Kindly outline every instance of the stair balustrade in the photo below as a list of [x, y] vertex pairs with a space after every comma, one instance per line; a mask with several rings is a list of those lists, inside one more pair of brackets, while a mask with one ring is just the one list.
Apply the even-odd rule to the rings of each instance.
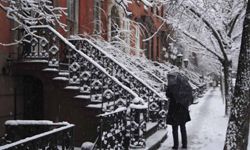
[[149, 103], [148, 108], [148, 114], [147, 118], [151, 121], [158, 121], [159, 123], [159, 128], [166, 128], [166, 121], [167, 107], [168, 103], [166, 99], [159, 95], [158, 92], [148, 85], [141, 79], [139, 78], [121, 64], [117, 61], [111, 57], [104, 51], [99, 47], [89, 40], [87, 39], [73, 39], [69, 41], [72, 42], [76, 47], [78, 49], [82, 52], [90, 57], [94, 60], [100, 65], [107, 70], [108, 73], [113, 76], [117, 78], [118, 80], [131, 89], [136, 93], [144, 100], [145, 100]]
[[[157, 121], [159, 128], [166, 128], [166, 116], [168, 104], [167, 100], [162, 97], [151, 87], [144, 83], [142, 79], [139, 78], [105, 53], [97, 46], [87, 39], [78, 41], [76, 41], [76, 47], [55, 30], [47, 20], [40, 20], [30, 21], [26, 20], [33, 12], [30, 5], [28, 3], [22, 4], [19, 0], [15, 3], [10, 4], [10, 7], [18, 8], [18, 11], [8, 12], [9, 18], [26, 25], [28, 27], [22, 30], [20, 36], [26, 38], [19, 50], [19, 58], [24, 61], [37, 62], [48, 62], [48, 67], [42, 70], [47, 71], [51, 71], [58, 72], [58, 78], [62, 77], [62, 73], [67, 79], [69, 84], [65, 88], [79, 91], [79, 95], [75, 96], [79, 98], [87, 99], [91, 102], [86, 106], [94, 109], [96, 108], [99, 110], [101, 117], [98, 129], [102, 129], [100, 133], [99, 139], [102, 140], [107, 136], [111, 134], [115, 131], [121, 131], [123, 135], [124, 130], [123, 125], [126, 129], [126, 134], [129, 134], [129, 145], [139, 147], [145, 147], [145, 139], [144, 137], [146, 125], [146, 121]], [[106, 143], [100, 142], [97, 148], [103, 149], [103, 144], [110, 149], [119, 147], [123, 147], [119, 142], [126, 142], [126, 140], [121, 140], [121, 136], [115, 136], [112, 140], [116, 142], [115, 144], [111, 144], [109, 139]], [[39, 2], [40, 9], [46, 11], [45, 5]], [[113, 124], [112, 128], [105, 128], [104, 125], [108, 123], [109, 125]], [[117, 111], [122, 108], [126, 108], [126, 111]], [[115, 121], [112, 117], [117, 118]], [[47, 25], [39, 25], [41, 24], [49, 24]]]
[[[0, 148], [2, 150], [25, 150], [30, 149], [34, 150], [43, 149], [57, 149], [72, 150], [74, 149], [73, 138], [73, 131], [74, 125], [72, 124], [59, 123], [43, 124], [35, 124], [40, 121], [21, 121], [25, 123], [23, 124], [11, 124], [5, 125], [6, 127], [6, 131], [5, 136], [7, 137], [3, 137], [9, 142], [4, 144], [6, 145], [1, 145]], [[29, 131], [31, 132], [25, 132], [24, 134], [24, 131]], [[16, 120], [15, 120], [11, 122], [16, 122]], [[22, 130], [23, 128], [24, 130], [23, 132]]]
[[[86, 55], [82, 52], [78, 50], [59, 33], [50, 26], [45, 26], [41, 25], [41, 26], [30, 27], [32, 31], [36, 32], [36, 36], [29, 36], [30, 44], [27, 46], [23, 46], [23, 51], [21, 54], [23, 58], [23, 61], [32, 62], [42, 62], [46, 61], [48, 64], [47, 68], [43, 69], [45, 71], [53, 71], [58, 72], [58, 77], [61, 72], [67, 73], [68, 83], [66, 88], [79, 91], [79, 95], [76, 97], [81, 98], [87, 99], [91, 102], [87, 107], [100, 110], [100, 115], [104, 115], [107, 113], [111, 113], [115, 115], [110, 115], [115, 118], [116, 115], [120, 116], [117, 110], [124, 108], [128, 109], [130, 105], [136, 102], [138, 106], [143, 105], [148, 105], [141, 98], [128, 87], [123, 85], [119, 80], [112, 76], [101, 66], [94, 60]], [[129, 114], [125, 117], [119, 117], [120, 121], [116, 123], [117, 120], [111, 119], [100, 119], [100, 125], [98, 128], [103, 128], [101, 133], [100, 140], [102, 140], [105, 136], [105, 134], [111, 134], [114, 130], [118, 130], [116, 125], [129, 121], [128, 116], [138, 116], [141, 114], [133, 113]], [[105, 129], [103, 125], [107, 120], [110, 124], [114, 124], [111, 129]], [[145, 130], [139, 128], [144, 128], [144, 126], [135, 129], [143, 131], [140, 135], [140, 140], [143, 139], [144, 132]], [[124, 145], [117, 144], [113, 145], [108, 142], [106, 146], [111, 145], [113, 146], [110, 148], [118, 147]], [[115, 136], [115, 142], [116, 140], [120, 141], [121, 136]], [[126, 127], [129, 133], [132, 128]], [[103, 143], [97, 146], [103, 148], [101, 147], [105, 144]], [[133, 134], [130, 134], [131, 139], [133, 139]], [[132, 121], [136, 124], [136, 119]], [[146, 116], [146, 110], [143, 115]], [[127, 109], [125, 114], [127, 115]]]

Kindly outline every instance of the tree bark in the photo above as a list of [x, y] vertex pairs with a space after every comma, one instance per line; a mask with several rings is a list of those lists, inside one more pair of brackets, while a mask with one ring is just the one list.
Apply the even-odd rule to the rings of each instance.
[[224, 81], [225, 99], [225, 115], [228, 115], [231, 107], [231, 103], [232, 99], [231, 94], [232, 91], [230, 90], [231, 88], [230, 80], [232, 80], [230, 76], [230, 64], [227, 60], [226, 62], [222, 63], [223, 67]]
[[250, 2], [248, 2], [247, 6], [247, 10], [244, 22], [243, 30], [242, 41], [240, 52], [238, 68], [237, 75], [235, 91], [234, 96], [232, 103], [231, 115], [230, 116], [226, 135], [226, 139], [225, 143], [224, 150], [247, 150], [249, 130], [250, 112]]

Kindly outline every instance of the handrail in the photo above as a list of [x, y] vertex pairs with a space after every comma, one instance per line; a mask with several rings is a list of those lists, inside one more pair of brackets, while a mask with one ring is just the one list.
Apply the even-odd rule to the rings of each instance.
[[31, 136], [33, 137], [28, 137], [24, 139], [17, 141], [13, 143], [7, 144], [3, 146], [0, 146], [0, 149], [2, 150], [6, 149], [13, 148], [19, 145], [24, 145], [26, 143], [31, 142], [37, 139], [42, 138], [47, 136], [52, 135], [59, 132], [75, 127], [73, 126], [76, 126], [72, 124], [68, 124], [68, 125], [54, 129], [50, 131], [45, 132], [37, 135]]
[[[30, 42], [28, 45], [28, 50], [21, 54], [29, 54], [23, 57], [34, 59], [48, 59], [48, 68], [43, 71], [60, 71], [61, 68], [64, 67], [61, 63], [67, 61], [68, 77], [69, 81], [68, 85], [77, 86], [79, 90], [81, 86], [87, 86], [91, 85], [90, 88], [94, 87], [90, 83], [94, 80], [99, 80], [98, 85], [101, 81], [101, 89], [98, 91], [94, 91], [94, 95], [95, 94], [101, 95], [101, 98], [104, 98], [105, 92], [113, 90], [114, 98], [112, 99], [118, 100], [124, 98], [127, 104], [136, 103], [139, 105], [148, 106], [148, 103], [141, 98], [132, 90], [121, 82], [114, 76], [109, 74], [109, 72], [91, 58], [79, 50], [58, 32], [52, 27], [48, 25], [41, 25], [29, 26], [27, 25], [28, 30], [24, 30], [27, 32], [32, 32], [29, 37]], [[59, 129], [67, 129], [62, 127], [57, 130], [56, 129], [45, 133], [41, 134], [19, 141], [18, 141], [11, 145], [5, 145], [6, 147], [20, 144], [24, 142], [28, 142], [34, 140], [38, 138], [43, 138], [52, 134], [56, 134]], [[126, 115], [130, 111], [124, 110], [122, 120], [126, 125]], [[91, 72], [90, 77], [91, 82], [88, 79], [87, 84], [84, 80], [84, 75], [89, 75], [88, 72]], [[62, 54], [64, 58], [61, 62], [61, 57], [59, 54], [60, 49], [63, 53], [67, 50], [66, 55]], [[135, 112], [131, 117], [137, 118], [141, 114]], [[153, 92], [152, 96], [159, 96], [156, 92], [151, 89]], [[102, 109], [103, 107], [103, 102], [109, 98], [101, 99]], [[114, 101], [114, 105], [119, 108], [121, 106]], [[41, 144], [39, 139], [36, 144], [36, 146], [40, 146]], [[140, 131], [142, 127], [137, 127], [136, 130]], [[146, 111], [141, 113], [146, 117]], [[30, 147], [28, 146], [33, 143], [29, 143], [25, 146]], [[56, 138], [57, 136], [55, 135], [50, 138]], [[24, 20], [13, 20], [16, 21], [26, 21]], [[139, 135], [140, 138], [143, 138], [142, 135]], [[112, 86], [112, 90], [108, 89]], [[113, 112], [115, 108], [111, 108]], [[27, 47], [23, 46], [22, 48], [27, 48]], [[82, 95], [86, 98], [88, 96]], [[25, 11], [24, 9], [19, 11]], [[89, 93], [93, 94], [92, 91]], [[77, 78], [77, 81], [74, 80]]]
[[164, 96], [159, 94], [156, 90], [151, 87], [136, 75], [132, 72], [130, 71], [124, 66], [119, 62], [113, 58], [106, 52], [97, 45], [95, 44], [91, 41], [85, 38], [80, 38], [73, 40], [75, 39], [69, 40], [73, 43], [78, 47], [76, 48], [80, 50], [90, 57], [94, 59], [112, 75], [119, 79], [119, 81], [128, 86], [136, 93], [148, 102], [148, 112], [147, 120], [156, 121], [160, 122], [159, 123], [159, 127], [161, 128], [165, 128], [166, 126], [166, 115], [167, 111], [168, 101]]
[[39, 25], [37, 26], [32, 26], [29, 28], [34, 29], [40, 29], [38, 28], [42, 29], [45, 28], [50, 30], [52, 32], [58, 37], [68, 46], [73, 50], [79, 54], [90, 62], [99, 69], [106, 75], [110, 78], [116, 83], [127, 91], [132, 95], [134, 96], [134, 98], [138, 100], [139, 98], [139, 96], [133, 91], [129, 88], [123, 84], [117, 79], [113, 76], [112, 76], [101, 66], [97, 63], [91, 58], [79, 50], [77, 50], [75, 46], [71, 43], [64, 37], [58, 32], [55, 29], [48, 25]]
[[71, 39], [68, 41], [86, 41], [91, 44], [91, 45], [95, 47], [102, 53], [111, 60], [121, 67], [127, 72], [129, 73], [137, 80], [142, 84], [148, 88], [157, 95], [157, 96], [162, 97], [158, 92], [146, 83], [140, 78], [136, 75], [130, 71], [120, 63], [118, 61], [111, 57], [109, 57], [109, 54], [101, 49], [98, 45], [95, 44], [91, 41], [85, 38], [79, 38], [77, 39]]

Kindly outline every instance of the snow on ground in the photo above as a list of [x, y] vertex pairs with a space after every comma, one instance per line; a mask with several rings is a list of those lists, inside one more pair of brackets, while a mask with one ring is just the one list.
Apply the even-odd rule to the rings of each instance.
[[[198, 99], [199, 104], [191, 105], [190, 108], [191, 121], [186, 124], [188, 137], [188, 150], [221, 150], [223, 149], [226, 131], [227, 126], [228, 118], [224, 116], [224, 106], [219, 88], [210, 88], [202, 98]], [[166, 150], [170, 149], [173, 145], [172, 130], [171, 126], [169, 126], [169, 138], [161, 145], [160, 150]], [[181, 148], [181, 137], [179, 132], [179, 145]]]

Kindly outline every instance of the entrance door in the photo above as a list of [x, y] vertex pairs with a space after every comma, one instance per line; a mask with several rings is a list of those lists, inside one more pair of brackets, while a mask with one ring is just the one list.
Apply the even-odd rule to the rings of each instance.
[[39, 120], [43, 119], [44, 102], [43, 101], [43, 85], [41, 81], [40, 80], [30, 76], [25, 76], [23, 79], [23, 91], [24, 109], [24, 118], [22, 119], [29, 120]]

